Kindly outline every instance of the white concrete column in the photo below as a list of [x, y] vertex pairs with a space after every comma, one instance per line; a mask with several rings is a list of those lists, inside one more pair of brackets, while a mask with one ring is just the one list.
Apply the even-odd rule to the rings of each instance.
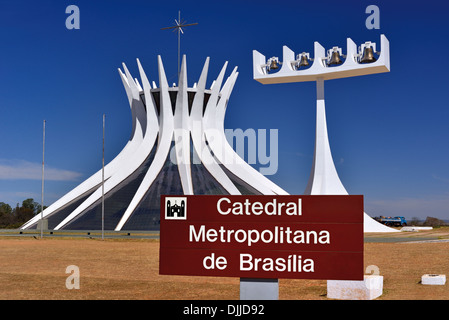
[[305, 193], [307, 195], [347, 195], [348, 193], [341, 182], [335, 167], [332, 156], [328, 136], [325, 110], [324, 87], [324, 82], [323, 78], [318, 78], [316, 82], [317, 86], [316, 136], [315, 141], [315, 149], [312, 170]]

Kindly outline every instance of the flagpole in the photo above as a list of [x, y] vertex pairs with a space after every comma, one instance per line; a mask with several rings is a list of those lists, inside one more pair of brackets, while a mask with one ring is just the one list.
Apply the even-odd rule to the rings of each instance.
[[41, 238], [43, 238], [43, 220], [44, 200], [44, 173], [45, 153], [45, 132], [46, 120], [43, 120], [43, 144], [42, 163], [42, 180], [41, 199], [41, 224], [40, 228], [41, 234]]
[[[180, 67], [180, 36], [181, 28], [178, 28], [178, 85], [179, 87], [179, 83]], [[181, 22], [181, 14], [179, 10], [178, 12], [178, 20], [180, 24]]]
[[105, 114], [103, 114], [103, 130], [102, 157], [102, 240], [104, 240], [104, 154], [105, 136]]

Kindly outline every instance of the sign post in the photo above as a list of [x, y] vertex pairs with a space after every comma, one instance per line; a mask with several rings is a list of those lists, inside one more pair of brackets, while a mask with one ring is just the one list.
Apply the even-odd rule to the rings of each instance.
[[[278, 287], [278, 278], [341, 280], [363, 280], [363, 196], [357, 195], [281, 195], [269, 196], [249, 195], [189, 195], [185, 196], [161, 196], [160, 257], [160, 274], [167, 275], [214, 276], [241, 277], [245, 288], [247, 282], [249, 287], [263, 285], [268, 291]], [[272, 279], [258, 284], [257, 279]]]

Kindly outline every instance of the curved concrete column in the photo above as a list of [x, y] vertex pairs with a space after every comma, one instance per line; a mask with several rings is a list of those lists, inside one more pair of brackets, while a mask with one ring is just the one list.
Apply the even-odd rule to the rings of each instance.
[[[121, 182], [131, 175], [145, 160], [152, 149], [155, 141], [156, 135], [146, 128], [148, 121], [147, 117], [152, 114], [147, 112], [139, 94], [139, 88], [129, 72], [124, 63], [123, 65], [128, 85], [128, 89], [131, 93], [132, 98], [131, 101], [132, 107], [135, 111], [137, 121], [133, 125], [133, 132], [139, 136], [140, 145], [132, 157], [129, 157], [125, 163], [104, 183], [104, 193], [106, 194], [112, 190]], [[100, 187], [69, 215], [55, 227], [55, 230], [59, 230], [69, 223], [79, 215], [81, 214], [102, 197], [102, 191]], [[150, 120], [150, 122], [154, 122], [154, 120]]]
[[[169, 154], [174, 132], [174, 120], [168, 88], [169, 88], [161, 57], [158, 55], [158, 65], [160, 93], [160, 112], [159, 121], [160, 125], [158, 129], [159, 133], [159, 139], [155, 156], [139, 187], [126, 210], [115, 229], [116, 230], [121, 230], [121, 229], [144, 196], [146, 192], [150, 187], [163, 167]], [[150, 91], [146, 89], [145, 94], [146, 99], [152, 96]]]
[[[314, 158], [310, 177], [304, 194], [309, 195], [348, 195], [347, 191], [343, 185], [339, 177], [333, 161], [328, 136], [325, 108], [324, 91], [324, 81], [322, 78], [317, 80], [317, 100], [316, 123], [316, 132]], [[388, 227], [376, 221], [364, 212], [364, 232], [400, 232], [398, 230]]]
[[[144, 122], [141, 111], [139, 112], [139, 119], [135, 109], [140, 107], [133, 105], [133, 94], [130, 85], [130, 81], [120, 69], [118, 69], [121, 78], [127, 95], [131, 111], [132, 121], [133, 124], [131, 137], [120, 153], [110, 162], [104, 167], [104, 179], [107, 181], [129, 161], [142, 143], [143, 137], [142, 130], [136, 131], [137, 122], [141, 121]], [[45, 209], [43, 213], [43, 218], [47, 218], [56, 212], [96, 189], [100, 189], [102, 182], [102, 171], [101, 169]], [[40, 219], [40, 215], [37, 215], [21, 226], [21, 229], [26, 229], [37, 223]]]
[[[222, 87], [227, 65], [227, 61], [209, 89], [205, 89], [210, 58], [206, 59], [199, 81], [192, 88], [188, 88], [186, 56], [183, 57], [178, 86], [169, 87], [161, 57], [158, 56], [159, 89], [155, 83], [151, 85], [138, 58], [137, 60], [141, 81], [133, 77], [124, 63], [119, 73], [126, 92], [131, 109], [132, 119], [132, 132], [130, 140], [118, 156], [105, 167], [105, 179], [104, 188], [106, 197], [114, 197], [116, 192], [121, 192], [121, 188], [116, 188], [145, 164], [144, 175], [114, 230], [121, 230], [137, 208], [168, 161], [176, 162], [182, 189], [184, 194], [194, 194], [191, 164], [191, 154], [195, 151], [201, 163], [215, 181], [229, 194], [237, 195], [241, 193], [224, 167], [260, 193], [267, 194], [287, 194], [241, 159], [227, 142], [224, 132], [224, 118], [227, 104], [238, 74], [235, 68]], [[71, 223], [75, 221], [97, 205], [102, 196], [101, 170], [95, 174], [44, 211], [44, 217], [48, 217], [59, 209], [64, 208], [84, 195], [86, 199], [69, 214], [56, 226], [55, 230], [70, 228]], [[21, 228], [28, 228], [37, 222], [40, 217], [34, 217]], [[235, 163], [229, 164], [225, 162], [226, 157], [237, 159]], [[194, 95], [189, 113], [189, 97], [191, 100]], [[176, 92], [175, 99], [172, 91]]]
[[225, 136], [224, 121], [228, 101], [232, 90], [238, 76], [237, 67], [236, 67], [231, 74], [225, 83], [221, 91], [221, 98], [217, 105], [216, 109], [211, 116], [215, 121], [214, 128], [216, 137], [210, 144], [212, 150], [222, 164], [235, 175], [252, 185], [258, 186], [257, 189], [263, 194], [267, 195], [274, 194], [287, 195], [288, 193], [268, 179], [242, 159], [229, 144]]

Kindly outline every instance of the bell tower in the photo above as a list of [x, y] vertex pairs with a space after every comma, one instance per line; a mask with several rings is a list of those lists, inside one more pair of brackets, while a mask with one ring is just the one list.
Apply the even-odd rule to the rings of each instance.
[[[333, 47], [327, 50], [317, 42], [314, 43], [314, 57], [310, 58], [310, 54], [304, 52], [295, 56], [294, 52], [286, 46], [283, 47], [283, 62], [279, 61], [278, 57], [272, 57], [266, 62], [266, 57], [254, 49], [253, 54], [253, 76], [255, 80], [263, 84], [315, 81], [317, 90], [316, 107], [316, 131], [314, 157], [310, 177], [304, 193], [308, 195], [347, 195], [348, 193], [339, 177], [333, 161], [329, 142], [325, 109], [324, 82], [328, 80], [379, 73], [390, 72], [389, 42], [385, 35], [380, 36], [381, 52], [376, 52], [376, 44], [368, 41], [358, 47], [351, 39], [347, 37], [347, 51], [345, 55], [340, 47]], [[393, 232], [398, 231], [382, 225], [364, 213], [364, 232]], [[272, 60], [282, 64], [282, 68], [277, 71], [270, 68]], [[309, 61], [313, 61], [310, 67]]]

